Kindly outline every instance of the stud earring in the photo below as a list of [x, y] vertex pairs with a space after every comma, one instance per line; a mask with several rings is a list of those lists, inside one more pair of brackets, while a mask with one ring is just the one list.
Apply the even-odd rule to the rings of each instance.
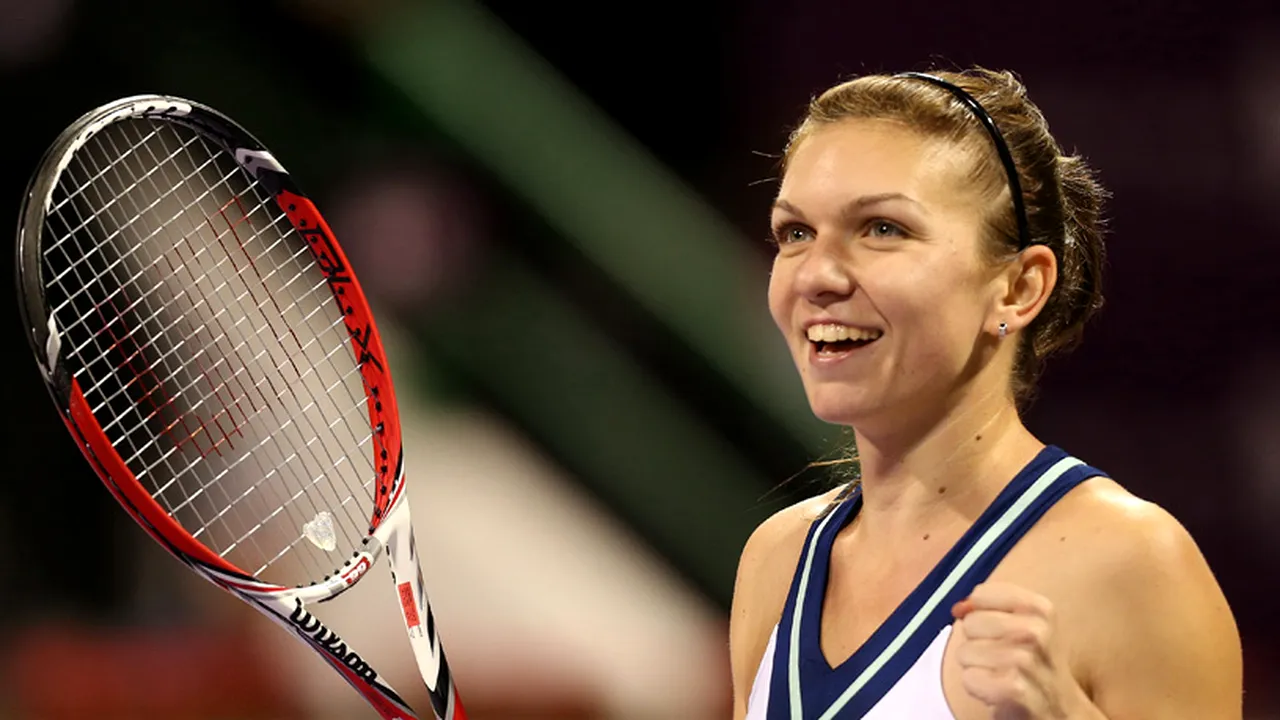
[[1006, 322], [1001, 322], [998, 326], [998, 333], [999, 337], [1003, 338], [1007, 335], [1008, 327]]

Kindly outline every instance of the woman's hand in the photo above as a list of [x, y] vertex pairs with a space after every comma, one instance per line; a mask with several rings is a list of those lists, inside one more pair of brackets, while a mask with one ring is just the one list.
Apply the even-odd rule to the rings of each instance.
[[963, 687], [970, 695], [991, 707], [993, 720], [1059, 720], [1104, 717], [1088, 699], [1070, 671], [1065, 652], [1055, 633], [1054, 607], [1048, 599], [1018, 586], [1005, 583], [986, 583], [976, 587], [970, 596], [953, 607], [952, 613], [964, 636], [956, 649]]

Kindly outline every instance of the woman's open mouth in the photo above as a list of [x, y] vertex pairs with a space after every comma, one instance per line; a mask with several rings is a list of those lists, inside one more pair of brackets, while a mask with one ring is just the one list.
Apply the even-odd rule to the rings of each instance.
[[883, 335], [883, 331], [876, 329], [866, 329], [831, 323], [824, 323], [811, 326], [807, 329], [807, 337], [819, 357], [833, 357], [847, 353], [870, 344]]

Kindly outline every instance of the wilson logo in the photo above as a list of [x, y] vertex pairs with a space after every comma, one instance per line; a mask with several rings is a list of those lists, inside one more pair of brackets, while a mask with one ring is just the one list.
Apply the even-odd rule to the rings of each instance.
[[371, 566], [368, 556], [361, 556], [355, 566], [341, 576], [347, 586], [353, 585]]
[[295, 599], [296, 606], [289, 618], [291, 622], [309, 636], [322, 648], [359, 677], [371, 684], [377, 680], [377, 674], [354, 650], [349, 650], [342, 639], [322, 624], [319, 620], [304, 609], [300, 600]]

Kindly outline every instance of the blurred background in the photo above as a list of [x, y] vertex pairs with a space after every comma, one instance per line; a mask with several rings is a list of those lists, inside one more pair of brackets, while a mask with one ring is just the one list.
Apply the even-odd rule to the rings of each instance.
[[[1280, 304], [1274, 300], [1280, 246], [1280, 13], [1273, 2], [1027, 2], [910, 0], [892, 3], [758, 0], [579, 4], [506, 0], [0, 0], [0, 98], [6, 119], [1, 188], [15, 219], [28, 174], [59, 130], [83, 112], [122, 95], [163, 91], [208, 103], [235, 118], [268, 145], [328, 216], [373, 300], [401, 397], [413, 507], [428, 585], [462, 695], [473, 718], [729, 718], [728, 609], [738, 552], [753, 527], [775, 510], [824, 488], [831, 479], [804, 466], [839, 450], [844, 433], [814, 420], [764, 304], [770, 250], [764, 241], [778, 150], [811, 94], [853, 74], [975, 64], [1018, 71], [1064, 146], [1087, 155], [1113, 193], [1106, 307], [1076, 352], [1051, 364], [1028, 418], [1031, 428], [1174, 512], [1197, 538], [1233, 605], [1245, 640], [1248, 718], [1280, 718], [1280, 374]], [[32, 365], [16, 307], [6, 315], [6, 470], [0, 523], [0, 719], [104, 718], [293, 719], [373, 717], [310, 650], [172, 561], [117, 509], [67, 437]], [[426, 707], [385, 578], [373, 578], [322, 611], [417, 708]]]

